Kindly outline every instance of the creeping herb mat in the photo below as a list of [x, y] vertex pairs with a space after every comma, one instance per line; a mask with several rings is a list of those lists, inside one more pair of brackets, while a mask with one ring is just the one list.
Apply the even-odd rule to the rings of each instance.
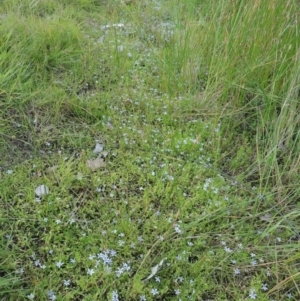
[[299, 0], [214, 1], [202, 0], [110, 0], [2, 0], [0, 9], [0, 300], [5, 301], [39, 300], [80, 301], [143, 301], [300, 300], [299, 274], [300, 117]]

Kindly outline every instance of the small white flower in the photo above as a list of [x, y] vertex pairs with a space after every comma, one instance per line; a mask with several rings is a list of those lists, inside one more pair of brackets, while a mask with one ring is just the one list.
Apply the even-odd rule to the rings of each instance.
[[156, 276], [155, 279], [156, 282], [160, 283], [160, 277]]
[[174, 291], [175, 295], [179, 295], [180, 294], [180, 290], [179, 289], [175, 289]]
[[122, 266], [123, 270], [128, 271], [130, 271], [131, 268], [129, 264], [125, 262], [125, 264], [124, 262]]
[[219, 190], [217, 190], [219, 189], [214, 187], [213, 189], [213, 193], [217, 194]]
[[117, 255], [117, 253], [114, 249], [110, 249], [112, 250], [109, 250], [110, 255], [113, 257]]
[[164, 241], [164, 236], [160, 235], [158, 238], [161, 240], [159, 241]]
[[96, 260], [95, 265], [94, 267], [97, 268], [99, 266], [100, 262], [99, 260]]
[[57, 299], [57, 298], [53, 291], [51, 290], [47, 293], [49, 300], [54, 301]]
[[76, 263], [76, 262], [75, 258], [71, 258], [70, 261], [72, 263]]
[[174, 227], [175, 232], [179, 234], [183, 233], [182, 232], [181, 228], [180, 230], [180, 225], [179, 224], [175, 224]]
[[240, 273], [240, 269], [236, 268], [234, 270], [234, 275], [239, 275]]
[[288, 293], [287, 296], [290, 300], [293, 296], [292, 295], [292, 294], [293, 293]]
[[94, 269], [88, 269], [87, 272], [87, 274], [91, 276], [95, 273]]
[[118, 296], [118, 292], [117, 291], [113, 291], [112, 294], [112, 299], [110, 300], [115, 301], [119, 301]]
[[250, 299], [256, 299], [257, 295], [254, 289], [250, 289], [249, 296]]
[[21, 268], [17, 270], [16, 273], [20, 274], [24, 274], [24, 270], [25, 269]]
[[33, 300], [35, 297], [34, 293], [30, 293], [32, 294], [27, 295], [27, 298], [31, 300]]
[[171, 175], [167, 175], [168, 180], [173, 181], [174, 181], [174, 177]]
[[119, 277], [124, 273], [124, 269], [122, 267], [118, 267], [116, 271], [117, 278], [118, 277]]
[[262, 287], [262, 289], [263, 291], [267, 291], [268, 289], [267, 284], [263, 284]]
[[88, 258], [90, 259], [88, 260], [93, 260], [96, 256], [97, 255], [91, 254], [90, 254]]
[[73, 216], [71, 219], [70, 217], [69, 224], [72, 224], [76, 222], [75, 218]]
[[64, 263], [62, 261], [58, 261], [57, 263], [56, 261], [56, 265], [59, 269], [60, 268], [62, 267]]
[[230, 253], [232, 253], [232, 250], [228, 247], [226, 247], [224, 248], [225, 252]]
[[159, 294], [158, 290], [156, 288], [152, 288], [154, 289], [151, 289], [151, 294], [154, 296]]
[[68, 287], [69, 285], [70, 287], [71, 281], [72, 280], [67, 279], [69, 280], [63, 280], [64, 286]]

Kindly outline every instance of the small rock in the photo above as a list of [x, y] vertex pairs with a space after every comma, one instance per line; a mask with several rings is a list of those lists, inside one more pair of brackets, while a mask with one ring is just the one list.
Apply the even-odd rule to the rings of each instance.
[[49, 194], [49, 188], [45, 185], [41, 185], [39, 186], [35, 189], [35, 193], [37, 197], [43, 197], [41, 196], [45, 195]]

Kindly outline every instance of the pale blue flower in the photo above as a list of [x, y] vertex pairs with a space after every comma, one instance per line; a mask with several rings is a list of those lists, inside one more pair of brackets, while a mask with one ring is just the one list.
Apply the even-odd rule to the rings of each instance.
[[23, 268], [20, 268], [15, 272], [19, 274], [24, 274], [24, 269]]
[[64, 263], [62, 261], [58, 261], [57, 263], [56, 261], [56, 265], [59, 269], [60, 268], [62, 267]]
[[63, 280], [64, 286], [68, 287], [69, 285], [70, 287], [71, 281], [70, 279], [69, 279], [67, 280]]
[[226, 246], [225, 248], [224, 246], [224, 251], [228, 253], [232, 253], [232, 249], [230, 249], [230, 248]]
[[94, 269], [87, 269], [87, 274], [91, 276], [95, 273]]
[[49, 291], [48, 291], [47, 295], [49, 299], [49, 300], [54, 301], [57, 299], [57, 298], [53, 291], [51, 290]]
[[151, 290], [151, 294], [154, 296], [159, 294], [158, 290], [156, 288], [152, 288]]
[[180, 230], [180, 225], [179, 224], [175, 224], [174, 227], [175, 232], [179, 234], [183, 233], [182, 232], [181, 228]]
[[250, 299], [256, 299], [257, 295], [254, 289], [250, 289], [249, 296]]
[[118, 292], [117, 291], [113, 291], [112, 294], [112, 299], [110, 300], [115, 301], [119, 301], [118, 296]]

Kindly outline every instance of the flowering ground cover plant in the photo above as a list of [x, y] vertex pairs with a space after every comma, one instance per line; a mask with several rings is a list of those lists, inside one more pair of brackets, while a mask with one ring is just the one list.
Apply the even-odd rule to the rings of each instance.
[[69, 1], [65, 0], [25, 1], [4, 1], [0, 8], [1, 18], [0, 29], [2, 68], [0, 96], [1, 100], [0, 221], [1, 300], [141, 300], [299, 300], [299, 294], [299, 187], [299, 118], [296, 113], [299, 108], [299, 50], [296, 37], [298, 30], [296, 1], [289, 1], [289, 6], [277, 1], [233, 1], [230, 5], [225, 1], [112, 1]]

